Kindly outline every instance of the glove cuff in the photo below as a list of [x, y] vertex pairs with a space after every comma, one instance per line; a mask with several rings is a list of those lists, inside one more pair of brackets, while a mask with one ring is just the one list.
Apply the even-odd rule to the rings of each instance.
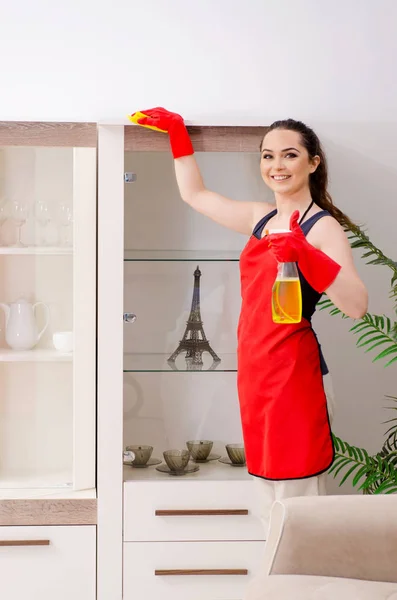
[[298, 260], [298, 266], [302, 274], [310, 285], [319, 293], [322, 293], [333, 283], [341, 269], [341, 265], [340, 265], [323, 252], [308, 243]]
[[172, 126], [169, 130], [169, 137], [171, 149], [174, 159], [194, 154], [193, 146], [185, 125], [181, 119], [181, 121], [177, 120], [179, 121], [174, 122]]

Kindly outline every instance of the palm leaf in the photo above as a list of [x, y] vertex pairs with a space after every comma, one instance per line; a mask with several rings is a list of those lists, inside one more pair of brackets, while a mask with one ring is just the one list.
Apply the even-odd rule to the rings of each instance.
[[353, 446], [333, 435], [333, 439], [335, 450], [335, 459], [328, 472], [336, 478], [340, 473], [342, 476], [339, 486], [343, 485], [349, 478], [352, 478], [352, 485], [367, 494], [392, 493], [397, 493], [397, 450], [384, 454], [384, 450], [371, 458], [364, 449]]
[[[363, 229], [358, 226], [345, 230], [348, 235], [348, 239], [352, 249], [363, 249], [361, 258], [365, 260], [366, 264], [375, 265], [382, 265], [388, 267], [392, 273], [390, 298], [397, 300], [397, 262], [388, 257], [377, 247], [373, 244]], [[320, 310], [324, 310], [329, 309], [332, 315], [340, 314], [344, 318], [349, 318], [345, 314], [332, 304], [334, 303], [328, 299], [323, 299], [318, 305]], [[397, 322], [392, 325], [392, 337], [397, 340]]]
[[378, 248], [372, 243], [366, 233], [361, 228], [357, 227], [353, 232], [352, 230], [348, 236], [350, 244], [353, 249], [358, 248], [362, 248], [366, 250], [362, 255], [363, 259], [371, 258], [371, 260], [365, 262], [368, 264], [378, 264], [386, 266], [392, 270], [392, 286], [397, 280], [397, 263], [388, 257]]
[[364, 465], [360, 467], [355, 476], [352, 483], [354, 488], [360, 480], [367, 472], [367, 465]]
[[397, 357], [392, 357], [394, 358], [390, 360], [390, 361], [386, 363], [385, 367], [389, 366], [395, 362], [397, 361]]
[[[388, 257], [378, 248], [371, 242], [367, 234], [359, 227], [352, 228], [348, 237], [352, 249], [359, 248], [364, 250], [361, 257], [365, 260], [366, 264], [373, 265], [382, 265], [388, 267], [392, 272], [390, 298], [395, 299], [395, 308], [397, 311], [397, 262]], [[396, 336], [397, 330], [397, 326], [395, 329], [394, 336]]]
[[337, 315], [335, 314], [340, 314], [343, 319], [347, 319], [351, 317], [349, 317], [334, 305], [332, 301], [327, 297], [325, 297], [325, 298], [319, 301], [317, 305], [317, 307], [320, 311], [324, 310], [328, 310], [332, 311], [332, 316]]
[[[367, 313], [357, 322], [350, 328], [350, 332], [359, 336], [356, 342], [357, 347], [366, 347], [364, 352], [370, 352], [381, 346], [388, 345], [375, 355], [372, 361], [373, 362], [383, 359], [393, 354], [396, 355], [387, 362], [385, 366], [388, 366], [397, 361], [397, 340], [395, 336], [396, 328], [397, 324], [392, 322], [386, 315], [374, 315]], [[333, 315], [334, 304], [328, 298], [318, 303], [320, 310], [328, 309]]]
[[[365, 449], [352, 446], [333, 435], [333, 439], [335, 451], [335, 459], [329, 470], [333, 477], [341, 476], [340, 486], [350, 479], [353, 487], [357, 487], [365, 494], [397, 494], [397, 418], [391, 418], [384, 422], [390, 426], [385, 434], [386, 439], [380, 453], [371, 457]], [[397, 361], [397, 321], [393, 322], [385, 315], [375, 315], [368, 313], [353, 324], [349, 331], [357, 336], [356, 345], [367, 353], [376, 350], [373, 362], [387, 358], [385, 366], [389, 366]], [[388, 267], [392, 272], [390, 297], [396, 301], [395, 308], [397, 313], [397, 263], [389, 258], [371, 242], [365, 232], [359, 227], [353, 226], [348, 237], [352, 249], [362, 249], [362, 257], [368, 265], [382, 265]], [[318, 304], [319, 310], [328, 310], [331, 316], [340, 315], [343, 319], [350, 318], [336, 307], [330, 299], [325, 297]], [[397, 397], [389, 396], [390, 400], [397, 402]], [[386, 407], [397, 411], [397, 406], [392, 406]]]
[[376, 494], [396, 494], [397, 492], [397, 486], [395, 483], [385, 482], [379, 486], [374, 492]]
[[[382, 448], [380, 455], [386, 458], [396, 464], [397, 460], [397, 417], [393, 417], [390, 419], [388, 419], [382, 423], [387, 424], [394, 423], [387, 430], [385, 433], [386, 439]], [[397, 398], [393, 396], [386, 396], [387, 399], [392, 401], [394, 404], [384, 407], [386, 410], [390, 410], [397, 411]]]
[[[362, 468], [364, 468], [359, 464], [353, 464], [350, 468], [344, 475], [340, 482], [339, 486], [342, 486], [343, 484], [349, 477], [353, 472], [359, 470], [357, 471], [362, 472]], [[364, 472], [360, 475], [359, 479], [363, 476]]]

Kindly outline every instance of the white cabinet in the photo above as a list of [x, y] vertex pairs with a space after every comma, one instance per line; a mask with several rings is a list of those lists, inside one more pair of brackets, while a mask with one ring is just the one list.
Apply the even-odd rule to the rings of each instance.
[[253, 481], [244, 479], [216, 481], [198, 479], [194, 481], [125, 481], [124, 488], [124, 596], [127, 600], [137, 597], [158, 598], [166, 600], [242, 600], [246, 586], [258, 569], [264, 548], [264, 533], [259, 514]]
[[[98, 600], [121, 600], [123, 579], [125, 598], [240, 600], [249, 575], [198, 576], [154, 575], [154, 569], [246, 569], [252, 573], [264, 542], [252, 482], [245, 468], [231, 466], [217, 460], [226, 456], [225, 444], [243, 442], [236, 384], [236, 333], [240, 304], [238, 259], [247, 238], [205, 219], [182, 202], [177, 189], [167, 136], [132, 126], [100, 124], [98, 140], [98, 431], [98, 529]], [[237, 199], [261, 200], [261, 188], [252, 173], [258, 173], [258, 151], [262, 128], [200, 127], [192, 130], [194, 147], [208, 187]], [[156, 464], [142, 468], [122, 466], [122, 450], [128, 445], [153, 445], [152, 458], [162, 461], [166, 449], [185, 449], [187, 440], [212, 440], [212, 463], [200, 464], [198, 471], [178, 478], [156, 470]], [[206, 337], [221, 361], [214, 364], [206, 353], [200, 366], [182, 353], [173, 364], [168, 360], [182, 339], [191, 310], [197, 266], [200, 270], [201, 316]], [[122, 321], [122, 313], [136, 314], [136, 320]], [[120, 556], [124, 547], [124, 574]]]
[[71, 526], [69, 527], [0, 527], [0, 597], [9, 600], [55, 600], [96, 600], [96, 528], [92, 526]]
[[96, 492], [95, 488], [96, 456], [96, 178], [96, 125], [88, 123], [10, 123], [0, 122], [0, 517], [0, 597], [9, 600], [71, 600], [96, 600]]
[[[96, 126], [87, 124], [1, 123], [0, 131], [0, 303], [13, 306], [12, 326], [7, 317], [7, 308], [0, 310], [0, 496], [9, 494], [9, 490], [31, 490], [34, 497], [39, 489], [62, 488], [74, 490], [95, 488], [96, 298]], [[38, 331], [43, 329], [48, 315], [48, 324], [41, 337], [24, 349], [15, 348], [15, 338], [24, 339], [32, 322], [36, 322]], [[53, 335], [58, 332], [66, 344], [68, 332], [73, 339], [71, 346], [54, 343]], [[22, 302], [28, 305], [31, 317], [27, 320], [19, 317]]]

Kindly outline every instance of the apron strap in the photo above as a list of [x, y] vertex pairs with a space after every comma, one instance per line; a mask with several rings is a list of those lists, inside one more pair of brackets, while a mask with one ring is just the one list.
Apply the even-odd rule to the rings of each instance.
[[312, 207], [314, 203], [314, 200], [312, 200], [310, 204], [303, 214], [298, 223], [300, 225]]

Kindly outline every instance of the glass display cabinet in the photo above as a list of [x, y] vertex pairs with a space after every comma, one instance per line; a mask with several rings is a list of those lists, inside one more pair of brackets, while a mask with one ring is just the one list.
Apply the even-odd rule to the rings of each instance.
[[97, 129], [95, 123], [54, 123], [0, 122], [0, 596], [12, 600], [31, 598], [68, 600], [73, 597], [96, 600], [96, 533], [97, 511], [96, 488], [96, 273]]
[[74, 491], [95, 490], [95, 474], [96, 369], [95, 360], [96, 326], [96, 124], [28, 124], [2, 123], [0, 129], [0, 382], [1, 389], [0, 448], [0, 497], [34, 497], [58, 489]]
[[[257, 567], [264, 540], [252, 479], [244, 464], [242, 436], [236, 382], [236, 334], [240, 305], [239, 256], [247, 237], [225, 229], [196, 212], [180, 199], [167, 136], [135, 126], [99, 125], [99, 429], [99, 514], [112, 514], [112, 526], [103, 518], [98, 550], [100, 587], [104, 592], [118, 585], [125, 598], [156, 597], [175, 600], [184, 599], [238, 600]], [[241, 201], [263, 199], [264, 186], [259, 173], [259, 145], [264, 129], [255, 127], [189, 127], [206, 187]], [[107, 578], [100, 575], [100, 565], [107, 565]]]

